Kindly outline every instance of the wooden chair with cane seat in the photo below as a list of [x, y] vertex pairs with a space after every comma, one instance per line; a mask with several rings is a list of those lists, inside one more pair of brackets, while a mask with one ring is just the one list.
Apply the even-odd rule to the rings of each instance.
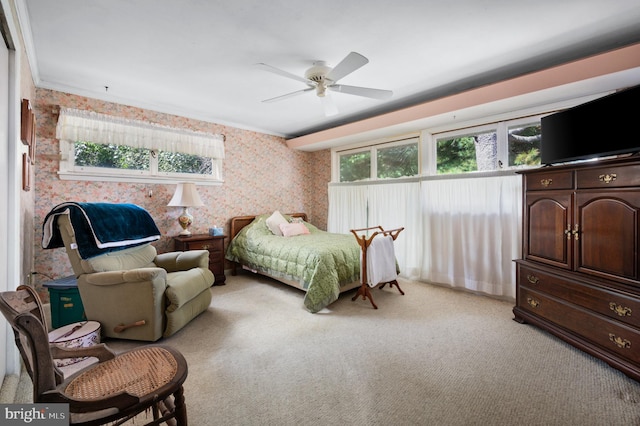
[[[41, 302], [36, 292], [31, 287], [20, 286], [16, 291], [0, 292], [0, 310], [13, 328], [16, 343], [26, 368], [33, 382], [33, 403], [69, 403], [70, 424], [84, 425], [121, 424], [150, 408], [153, 414], [153, 420], [145, 424], [154, 425], [165, 423], [171, 425], [187, 425], [187, 415], [183, 392], [183, 385], [188, 373], [186, 360], [179, 352], [167, 346], [157, 345], [143, 346], [117, 355], [104, 344], [79, 348], [63, 348], [49, 343]], [[55, 364], [54, 359], [74, 358], [78, 357], [94, 357], [98, 359], [98, 363], [85, 368], [65, 379], [62, 372]]]

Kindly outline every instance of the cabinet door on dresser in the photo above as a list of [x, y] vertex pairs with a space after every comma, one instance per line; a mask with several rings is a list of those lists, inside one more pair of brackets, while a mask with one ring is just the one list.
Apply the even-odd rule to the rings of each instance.
[[576, 195], [576, 223], [579, 228], [579, 232], [575, 237], [577, 254], [575, 267], [577, 271], [619, 281], [633, 284], [640, 279], [639, 269], [640, 251], [639, 242], [637, 237], [640, 217], [640, 190], [613, 189], [605, 192], [601, 190], [587, 191], [578, 191]]
[[526, 259], [540, 262], [567, 269], [572, 268], [572, 254], [571, 233], [573, 192], [569, 191], [532, 191], [526, 195], [524, 239], [524, 255]]

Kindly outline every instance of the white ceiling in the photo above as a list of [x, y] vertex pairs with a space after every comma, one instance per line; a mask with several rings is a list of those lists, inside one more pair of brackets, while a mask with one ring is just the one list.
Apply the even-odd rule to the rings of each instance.
[[[452, 1], [420, 0], [181, 0], [17, 0], [17, 6], [36, 86], [291, 138], [515, 76], [640, 41], [640, 2], [636, 0], [470, 0]], [[334, 66], [352, 50], [370, 59], [368, 64], [339, 81], [344, 84], [392, 90], [395, 95], [385, 102], [341, 93], [330, 93], [341, 114], [325, 118], [320, 101], [312, 91], [271, 104], [260, 101], [307, 87], [303, 83], [261, 70], [255, 65], [262, 62], [300, 76], [318, 59]]]

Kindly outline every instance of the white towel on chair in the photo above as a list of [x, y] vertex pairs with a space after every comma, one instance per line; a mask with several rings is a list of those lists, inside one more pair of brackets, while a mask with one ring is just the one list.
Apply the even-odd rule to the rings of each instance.
[[373, 238], [367, 250], [367, 270], [368, 286], [373, 287], [379, 284], [396, 280], [397, 276], [396, 267], [396, 260], [394, 252], [394, 239], [389, 235], [380, 235]]

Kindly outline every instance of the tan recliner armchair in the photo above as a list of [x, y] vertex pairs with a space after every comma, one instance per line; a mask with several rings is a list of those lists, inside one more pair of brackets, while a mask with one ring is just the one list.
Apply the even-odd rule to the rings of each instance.
[[148, 243], [82, 260], [77, 248], [76, 236], [68, 214], [57, 217], [57, 225], [76, 276], [80, 295], [84, 306], [87, 319], [100, 322], [104, 335], [116, 338], [151, 341], [172, 335], [209, 307], [211, 300], [210, 288], [214, 281], [214, 276], [208, 268], [208, 251], [202, 250], [157, 254], [155, 247]]

